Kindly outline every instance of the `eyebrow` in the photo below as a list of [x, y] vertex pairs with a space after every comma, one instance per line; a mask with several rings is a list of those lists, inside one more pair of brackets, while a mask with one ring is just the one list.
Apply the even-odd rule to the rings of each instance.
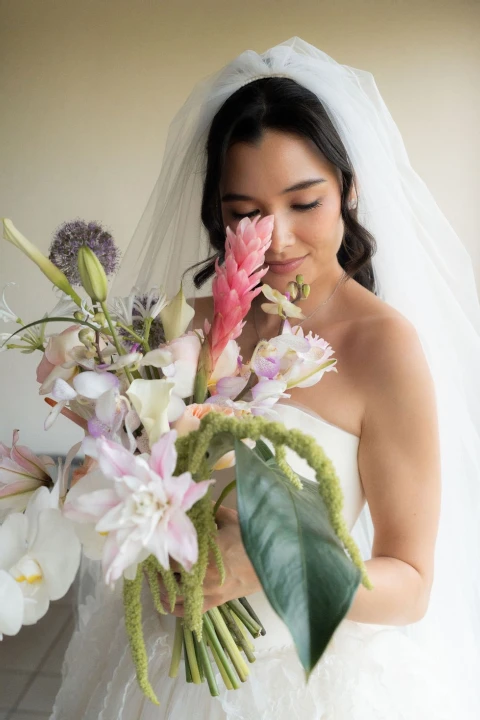
[[[302, 190], [306, 189], [314, 185], [326, 182], [328, 181], [324, 178], [316, 178], [312, 179], [306, 180], [297, 183], [292, 186], [287, 188], [281, 192], [282, 195], [293, 191]], [[222, 202], [239, 201], [253, 201], [256, 200], [252, 197], [247, 195], [236, 193], [226, 193], [222, 198]]]

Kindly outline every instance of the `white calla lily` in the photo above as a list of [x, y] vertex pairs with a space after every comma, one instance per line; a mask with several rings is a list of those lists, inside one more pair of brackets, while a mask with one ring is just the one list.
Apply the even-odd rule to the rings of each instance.
[[187, 302], [181, 286], [176, 296], [164, 307], [160, 311], [160, 316], [163, 326], [167, 342], [177, 338], [184, 334], [194, 316], [195, 311]]
[[181, 398], [171, 392], [176, 384], [165, 379], [157, 380], [151, 380], [135, 379], [127, 390], [127, 394], [145, 428], [151, 447], [163, 434], [169, 430], [169, 422], [173, 422], [181, 416], [185, 408], [185, 404]]

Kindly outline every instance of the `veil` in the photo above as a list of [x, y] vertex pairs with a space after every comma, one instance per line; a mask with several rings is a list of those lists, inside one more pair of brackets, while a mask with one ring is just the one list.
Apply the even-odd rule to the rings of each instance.
[[[470, 256], [419, 176], [412, 169], [400, 134], [370, 73], [340, 64], [315, 47], [295, 36], [261, 54], [248, 49], [216, 73], [199, 82], [174, 118], [168, 131], [161, 173], [125, 255], [113, 289], [115, 295], [129, 292], [134, 285], [145, 293], [153, 286], [162, 286], [170, 297], [176, 293], [184, 270], [209, 256], [209, 240], [201, 222], [201, 204], [205, 164], [205, 144], [212, 119], [229, 96], [245, 84], [263, 76], [288, 76], [318, 95], [344, 144], [356, 175], [358, 198], [358, 221], [376, 237], [377, 251], [372, 263], [379, 297], [402, 313], [416, 327], [435, 384], [439, 424], [442, 474], [442, 501], [435, 561], [435, 579], [426, 618], [401, 630], [444, 661], [445, 671], [451, 682], [459, 718], [480, 718], [480, 424], [480, 309]], [[367, 505], [352, 532], [366, 560], [371, 556], [373, 527]], [[184, 283], [185, 294], [190, 297], [195, 293], [189, 277]]]

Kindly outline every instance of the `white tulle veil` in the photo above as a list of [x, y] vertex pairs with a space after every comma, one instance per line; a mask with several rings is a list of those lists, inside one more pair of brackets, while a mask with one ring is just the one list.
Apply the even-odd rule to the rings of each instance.
[[[296, 36], [260, 54], [248, 49], [215, 74], [199, 82], [170, 124], [160, 175], [125, 256], [113, 292], [118, 295], [136, 286], [144, 290], [158, 284], [173, 296], [185, 269], [209, 255], [208, 239], [200, 217], [205, 161], [205, 144], [212, 119], [228, 97], [245, 84], [257, 78], [271, 76], [290, 77], [319, 97], [343, 142], [355, 172], [358, 191], [358, 221], [375, 236], [378, 248], [372, 264], [380, 297], [407, 317], [417, 329], [435, 382], [440, 430], [443, 490], [434, 586], [426, 618], [402, 630], [445, 661], [460, 719], [480, 718], [480, 309], [470, 257], [422, 180], [412, 169], [400, 133], [382, 99], [370, 73], [339, 64], [323, 52]], [[353, 531], [366, 559], [370, 557], [373, 531], [367, 506]], [[186, 293], [191, 296], [194, 288], [187, 280]]]

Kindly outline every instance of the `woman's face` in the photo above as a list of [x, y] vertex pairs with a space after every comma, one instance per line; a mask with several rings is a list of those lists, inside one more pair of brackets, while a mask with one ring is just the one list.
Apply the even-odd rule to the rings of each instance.
[[[266, 254], [269, 270], [263, 281], [283, 292], [288, 282], [301, 273], [308, 284], [328, 282], [339, 274], [340, 266], [336, 256], [343, 238], [344, 226], [341, 214], [341, 172], [325, 158], [310, 140], [292, 134], [270, 130], [265, 132], [259, 144], [235, 143], [228, 151], [220, 188], [224, 226], [235, 230], [242, 217], [274, 215], [274, 226], [271, 245]], [[294, 189], [300, 182], [306, 185]]]

